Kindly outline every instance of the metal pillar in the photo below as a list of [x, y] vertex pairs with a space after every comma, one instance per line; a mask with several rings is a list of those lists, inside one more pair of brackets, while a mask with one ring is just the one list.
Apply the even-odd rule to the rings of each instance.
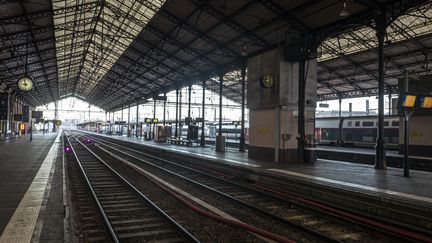
[[165, 127], [166, 121], [166, 92], [164, 95], [165, 98], [163, 102], [163, 124]]
[[219, 79], [219, 128], [218, 135], [221, 136], [222, 136], [222, 101], [223, 83], [223, 74], [220, 74]]
[[205, 96], [206, 82], [204, 79], [202, 82], [203, 93], [202, 96], [202, 115], [201, 132], [201, 136], [200, 145], [201, 147], [205, 147], [205, 121], [204, 123], [205, 117]]
[[127, 133], [127, 137], [130, 137], [130, 103], [128, 106], [128, 120]]
[[392, 95], [389, 90], [388, 99], [388, 115], [392, 115]]
[[343, 99], [339, 98], [339, 117], [342, 117], [342, 109], [341, 111], [342, 100]]
[[240, 138], [239, 151], [244, 152], [245, 150], [245, 82], [246, 68], [246, 64], [244, 60], [243, 65], [241, 71], [242, 84], [242, 89], [241, 93], [242, 97], [241, 104], [241, 122], [240, 127], [241, 125]]
[[135, 134], [136, 138], [140, 137], [138, 135], [138, 131], [139, 115], [139, 101], [137, 101], [136, 106], [137, 107], [136, 110], [136, 121], [135, 130]]
[[189, 85], [188, 88], [188, 117], [191, 117], [191, 95], [192, 85]]
[[182, 135], [182, 121], [181, 123], [182, 115], [182, 89], [180, 89], [179, 98], [179, 129], [178, 134], [180, 138]]
[[[33, 126], [32, 119], [33, 121], [32, 116], [32, 112], [30, 109], [30, 119], [29, 117], [30, 121], [30, 141], [32, 141], [32, 139], [33, 135], [32, 137], [33, 131]], [[54, 126], [55, 128], [55, 123]]]
[[351, 118], [352, 114], [352, 104], [350, 101], [349, 106], [349, 115]]
[[179, 94], [179, 89], [176, 89], [176, 106], [175, 121], [175, 136], [177, 139], [178, 135], [178, 110]]
[[[411, 111], [405, 110], [403, 111], [404, 129], [404, 159], [403, 163], [404, 177], [409, 177], [410, 162], [409, 159], [409, 119], [412, 113]], [[405, 72], [404, 89], [405, 92], [407, 93], [409, 89], [409, 81], [408, 74], [409, 73]]]
[[[156, 117], [156, 100], [154, 100], [153, 109], [153, 121]], [[153, 133], [154, 133], [156, 124], [152, 123], [151, 125], [150, 123], [150, 128], [153, 124]], [[154, 134], [151, 134], [150, 135], [154, 140]]]
[[298, 101], [298, 161], [301, 163], [305, 162], [304, 158], [305, 136], [305, 118], [304, 116], [305, 108], [305, 62], [306, 61], [303, 60], [299, 61], [299, 70]]
[[7, 107], [6, 124], [4, 134], [4, 135], [6, 139], [7, 131], [9, 130], [13, 130], [9, 127], [11, 127], [11, 114], [10, 116], [11, 112], [11, 93], [8, 93], [7, 100]]
[[[58, 107], [58, 101], [55, 101], [54, 103], [55, 107], [54, 112], [54, 118], [55, 120], [59, 120]], [[56, 132], [56, 126], [55, 121], [53, 125], [53, 130], [51, 131]]]
[[377, 16], [376, 21], [376, 33], [378, 41], [378, 104], [378, 131], [376, 145], [375, 168], [378, 169], [386, 169], [386, 157], [384, 135], [384, 70], [384, 40], [386, 33], [386, 26], [387, 28], [386, 19], [386, 11], [380, 11]]

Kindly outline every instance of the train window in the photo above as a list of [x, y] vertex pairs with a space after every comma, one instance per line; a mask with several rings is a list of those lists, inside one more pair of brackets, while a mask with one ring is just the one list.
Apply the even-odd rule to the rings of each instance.
[[392, 121], [392, 126], [399, 126], [399, 121]]
[[352, 126], [352, 121], [348, 121], [348, 126], [352, 127], [350, 126]]
[[356, 121], [355, 124], [356, 127], [360, 126], [360, 121]]
[[361, 124], [364, 126], [374, 126], [374, 122], [372, 121], [365, 121]]
[[[389, 122], [388, 121], [384, 121], [384, 126], [389, 126]], [[377, 122], [377, 124], [378, 124], [378, 123]]]

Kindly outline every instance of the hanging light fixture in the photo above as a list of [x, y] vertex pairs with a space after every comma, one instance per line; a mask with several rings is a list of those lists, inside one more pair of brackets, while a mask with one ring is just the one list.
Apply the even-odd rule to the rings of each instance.
[[339, 14], [339, 17], [342, 18], [348, 18], [350, 14], [349, 13], [348, 9], [347, 8], [347, 4], [346, 0], [344, 0], [342, 3], [342, 8]]

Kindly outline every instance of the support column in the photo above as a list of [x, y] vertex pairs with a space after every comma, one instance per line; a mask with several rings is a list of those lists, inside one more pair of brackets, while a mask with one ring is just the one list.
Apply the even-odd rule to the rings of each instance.
[[303, 60], [299, 61], [299, 78], [298, 93], [299, 91], [298, 98], [298, 162], [302, 163], [306, 160], [304, 160], [305, 134], [305, 120], [304, 116], [305, 108], [305, 62], [306, 61]]
[[[54, 112], [54, 120], [59, 120], [58, 109], [58, 101], [55, 101], [54, 103], [55, 107]], [[56, 126], [55, 121], [53, 125], [53, 130], [51, 131], [56, 132]], [[31, 115], [30, 118], [31, 120]]]
[[179, 119], [178, 117], [179, 121], [179, 129], [178, 134], [180, 138], [182, 135], [182, 121], [181, 123], [182, 115], [182, 89], [180, 89], [179, 98]]
[[176, 89], [176, 105], [175, 120], [175, 137], [178, 138], [178, 110], [179, 94], [179, 89]]
[[342, 112], [341, 114], [342, 111], [341, 110], [342, 100], [343, 99], [339, 98], [339, 117], [342, 117]]
[[392, 93], [391, 95], [390, 90], [389, 88], [388, 101], [388, 105], [389, 103], [388, 110], [388, 115], [392, 115]]
[[201, 136], [200, 145], [201, 147], [205, 147], [205, 94], [206, 84], [206, 80], [203, 80], [202, 83], [202, 93], [203, 91], [202, 98], [202, 115], [201, 132]]
[[191, 117], [191, 93], [192, 85], [189, 85], [188, 88], [188, 117]]
[[131, 136], [130, 132], [131, 134], [130, 129], [130, 103], [128, 106], [128, 120], [127, 133], [127, 137], [130, 137]]
[[166, 92], [164, 95], [165, 98], [163, 102], [163, 124], [165, 127], [166, 121]]
[[223, 74], [220, 74], [219, 79], [219, 128], [218, 135], [221, 136], [222, 136], [222, 101], [223, 83]]
[[139, 101], [137, 101], [136, 104], [136, 121], [135, 130], [135, 134], [136, 138], [140, 137], [138, 135], [139, 128], [138, 130], [139, 118]]
[[[154, 100], [153, 109], [153, 119], [157, 118], [156, 117], [156, 100]], [[151, 134], [151, 136], [154, 140], [154, 136], [155, 126], [158, 124], [152, 124], [149, 126], [153, 125], [153, 134]]]
[[242, 97], [241, 102], [241, 122], [240, 127], [241, 125], [240, 138], [239, 151], [244, 152], [245, 150], [245, 82], [246, 68], [246, 64], [244, 60], [243, 59], [243, 64], [241, 72], [242, 84], [242, 89], [241, 93]]
[[378, 129], [376, 145], [375, 168], [378, 169], [386, 169], [386, 157], [384, 135], [384, 70], [384, 40], [386, 33], [386, 26], [387, 28], [386, 20], [386, 12], [381, 10], [376, 19], [376, 33], [378, 41]]
[[7, 109], [6, 124], [4, 134], [6, 138], [7, 132], [8, 130], [12, 130], [10, 129], [11, 125], [11, 119], [12, 121], [11, 116], [11, 93], [8, 93], [7, 98]]
[[225, 75], [221, 73], [219, 77], [219, 128], [218, 135], [216, 138], [216, 151], [221, 152], [225, 152], [225, 137], [223, 137], [222, 132], [222, 101], [223, 83], [223, 75]]

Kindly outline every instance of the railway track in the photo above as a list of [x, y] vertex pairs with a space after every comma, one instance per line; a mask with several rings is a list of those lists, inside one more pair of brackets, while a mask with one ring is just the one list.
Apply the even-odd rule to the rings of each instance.
[[66, 138], [72, 153], [75, 158], [77, 163], [91, 193], [113, 242], [199, 242], [196, 238], [175, 221], [143, 194], [114, 170], [103, 160], [90, 150], [80, 141], [69, 134]]
[[318, 239], [330, 242], [352, 242], [356, 241], [361, 242], [375, 242], [399, 241], [413, 240], [407, 238], [407, 236], [372, 228], [361, 222], [357, 222], [353, 220], [342, 219], [333, 215], [319, 213], [315, 210], [311, 210], [308, 208], [301, 207], [293, 202], [248, 186], [233, 182], [216, 175], [201, 171], [204, 168], [197, 168], [196, 165], [189, 165], [181, 164], [159, 158], [125, 146], [102, 140], [99, 138], [91, 138], [96, 140], [99, 147], [108, 153], [120, 155], [126, 160], [155, 173], [166, 173], [165, 178], [178, 185], [182, 182], [192, 184], [199, 188], [198, 193], [203, 193], [207, 195], [210, 193], [218, 195], [249, 209], [271, 218], [276, 222], [287, 225], [299, 231], [306, 232]]
[[193, 184], [204, 189], [203, 191], [210, 191], [263, 214], [272, 217], [276, 220], [313, 235], [320, 239], [327, 241], [360, 241], [364, 242], [377, 241], [425, 241], [430, 242], [430, 238], [422, 234], [414, 232], [410, 232], [396, 227], [385, 225], [387, 227], [379, 228], [380, 224], [375, 222], [371, 226], [369, 221], [361, 217], [341, 217], [340, 214], [336, 215], [332, 213], [321, 213], [309, 205], [305, 208], [294, 202], [271, 193], [265, 192], [252, 187], [225, 179], [225, 175], [219, 175], [211, 174], [211, 171], [203, 172], [204, 168], [198, 168], [191, 164], [177, 163], [159, 158], [149, 154], [117, 144], [96, 138], [99, 146], [114, 153], [120, 154], [131, 161], [134, 161], [147, 169], [152, 166], [156, 170], [161, 170], [170, 175], [166, 178], [175, 177]]

